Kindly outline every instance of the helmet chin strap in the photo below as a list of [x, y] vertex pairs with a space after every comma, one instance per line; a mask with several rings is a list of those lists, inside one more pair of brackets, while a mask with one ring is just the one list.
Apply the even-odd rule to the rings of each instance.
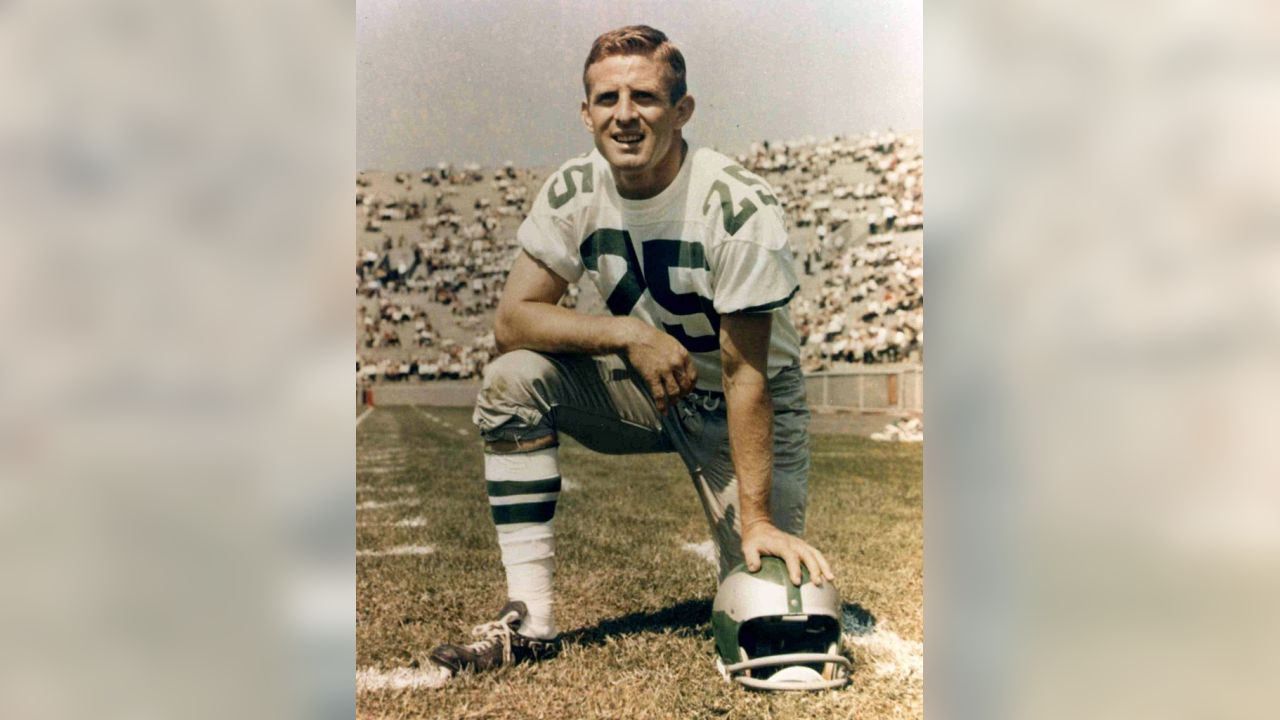
[[832, 680], [820, 680], [805, 682], [780, 682], [737, 676], [735, 681], [747, 688], [775, 691], [809, 691], [840, 688], [848, 683], [848, 678], [844, 678]]
[[741, 671], [761, 667], [771, 667], [812, 663], [834, 663], [842, 666], [848, 671], [853, 666], [848, 659], [840, 655], [817, 653], [793, 653], [784, 655], [777, 655], [753, 659], [725, 666], [723, 671], [734, 680], [743, 686], [755, 689], [786, 691], [800, 691], [830, 689], [845, 686], [849, 681], [848, 674], [829, 680], [821, 680], [786, 682], [747, 677], [735, 674]]

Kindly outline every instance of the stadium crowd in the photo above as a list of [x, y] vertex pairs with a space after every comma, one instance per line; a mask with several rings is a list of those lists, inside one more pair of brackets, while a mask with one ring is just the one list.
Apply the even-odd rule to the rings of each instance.
[[823, 265], [831, 271], [815, 297], [798, 297], [794, 304], [793, 318], [804, 343], [802, 347], [802, 363], [806, 372], [828, 369], [840, 362], [859, 363], [895, 362], [921, 359], [923, 347], [922, 249], [898, 249], [889, 244], [848, 248], [841, 253], [837, 262]]
[[[796, 249], [806, 275], [821, 278], [815, 290], [800, 295], [792, 305], [793, 319], [803, 340], [801, 361], [806, 372], [830, 369], [842, 363], [869, 363], [921, 360], [923, 352], [923, 255], [921, 247], [904, 247], [895, 241], [896, 232], [923, 229], [923, 154], [912, 138], [884, 132], [850, 140], [839, 137], [823, 142], [809, 140], [779, 144], [755, 143], [748, 153], [737, 158], [742, 165], [765, 178], [773, 186], [793, 228], [812, 228], [812, 232], [800, 231], [803, 246]], [[838, 166], [862, 168], [864, 177], [854, 181], [847, 172], [838, 172]]]
[[[420, 173], [360, 173], [357, 177], [357, 376], [364, 382], [477, 378], [496, 353], [489, 321], [517, 247], [514, 232], [530, 207], [544, 175], [507, 164], [489, 174], [472, 162], [457, 169], [445, 162]], [[755, 144], [736, 160], [771, 183], [793, 229], [792, 244], [804, 279], [801, 293], [792, 304], [793, 318], [802, 339], [802, 362], [807, 372], [863, 363], [919, 361], [923, 353], [923, 255], [920, 240], [905, 241], [897, 234], [923, 228], [923, 153], [912, 137], [888, 132], [856, 137]], [[571, 307], [580, 302], [580, 287], [572, 286], [564, 304]]]
[[[856, 222], [863, 225], [871, 235], [897, 230], [912, 230], [923, 228], [923, 155], [911, 137], [890, 133], [867, 135], [857, 140], [847, 140], [838, 136], [826, 143], [809, 139], [772, 145], [768, 141], [753, 144], [749, 152], [737, 158], [743, 166], [769, 180], [794, 227], [816, 227], [816, 243], [834, 238], [836, 230], [846, 223]], [[838, 164], [862, 164], [873, 179], [852, 183], [832, 170]], [[839, 200], [853, 200], [853, 211], [832, 204]]]
[[475, 342], [463, 345], [454, 340], [446, 339], [441, 342], [438, 350], [424, 354], [415, 354], [405, 358], [358, 356], [356, 366], [358, 378], [363, 381], [389, 381], [396, 382], [414, 380], [465, 379], [480, 376], [486, 364], [497, 355], [492, 332], [480, 335]]

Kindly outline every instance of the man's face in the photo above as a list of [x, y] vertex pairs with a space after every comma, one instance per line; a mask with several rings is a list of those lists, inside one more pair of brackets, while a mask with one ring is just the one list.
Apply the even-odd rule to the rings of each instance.
[[671, 104], [665, 65], [643, 55], [618, 55], [607, 57], [587, 69], [588, 98], [582, 104], [582, 120], [594, 137], [596, 146], [615, 171], [627, 175], [648, 175], [654, 173], [674, 150], [675, 165], [678, 170], [680, 149], [674, 141], [679, 131], [692, 115], [693, 99], [688, 94], [675, 104]]

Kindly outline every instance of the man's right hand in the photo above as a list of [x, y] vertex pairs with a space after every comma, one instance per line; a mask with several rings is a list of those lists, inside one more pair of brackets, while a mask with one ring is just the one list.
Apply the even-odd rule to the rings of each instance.
[[684, 346], [672, 336], [653, 327], [638, 319], [628, 318], [632, 323], [624, 353], [628, 361], [645, 382], [655, 402], [659, 413], [663, 413], [680, 398], [694, 390], [697, 374], [690, 355]]
[[640, 319], [628, 316], [586, 315], [556, 305], [566, 290], [568, 283], [540, 261], [523, 251], [512, 265], [495, 317], [495, 341], [500, 353], [522, 348], [543, 352], [570, 352], [594, 354], [620, 353], [642, 377], [661, 414], [677, 400], [693, 390], [697, 376], [690, 354], [675, 338]]

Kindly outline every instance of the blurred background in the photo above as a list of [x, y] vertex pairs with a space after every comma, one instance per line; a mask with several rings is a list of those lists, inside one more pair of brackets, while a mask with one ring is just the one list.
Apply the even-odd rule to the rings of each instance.
[[[355, 13], [350, 4], [11, 1], [0, 6], [0, 165], [5, 343], [0, 374], [0, 526], [4, 575], [0, 595], [0, 717], [350, 717], [354, 712], [354, 576], [350, 186], [357, 167]], [[1276, 230], [1277, 13], [1272, 4], [1191, 1], [1160, 4], [932, 3], [925, 6], [931, 240], [925, 256], [931, 301], [926, 464], [927, 705], [931, 713], [957, 717], [1260, 717], [1274, 707], [1280, 546], [1277, 355], [1280, 261]], [[731, 8], [745, 23], [754, 5]]]
[[354, 453], [350, 413], [351, 343], [349, 294], [350, 180], [354, 172], [354, 13], [348, 4], [294, 2], [17, 1], [0, 4], [0, 184], [0, 232], [7, 258], [1, 271], [6, 341], [1, 351], [0, 458], [0, 718], [144, 718], [353, 717]]
[[1277, 109], [1277, 9], [1270, 4], [1188, 2], [1164, 4], [927, 3], [926, 83], [931, 233], [926, 255], [930, 340], [926, 401], [932, 409], [926, 453], [926, 707], [965, 717], [1254, 717], [1275, 712], [1277, 615], [1274, 610], [1280, 574], [1280, 450], [1268, 437], [1279, 424], [1280, 239], [1277, 235]]

